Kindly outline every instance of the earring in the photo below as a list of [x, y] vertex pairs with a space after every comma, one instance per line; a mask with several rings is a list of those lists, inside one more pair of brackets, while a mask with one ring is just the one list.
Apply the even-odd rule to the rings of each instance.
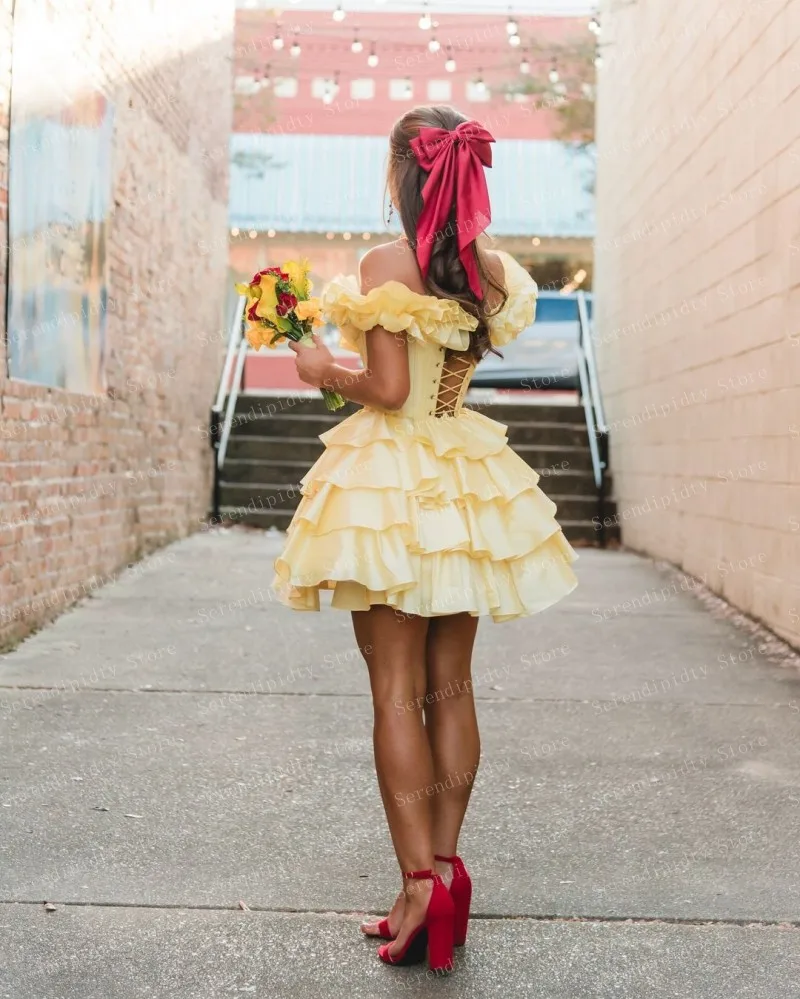
[[389, 205], [388, 217], [386, 221], [387, 226], [390, 224], [394, 213], [394, 207], [393, 203], [390, 198]]

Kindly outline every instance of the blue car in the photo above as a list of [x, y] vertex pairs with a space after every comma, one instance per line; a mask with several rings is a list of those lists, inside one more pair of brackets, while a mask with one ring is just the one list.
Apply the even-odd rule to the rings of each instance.
[[[563, 294], [550, 291], [541, 291], [538, 299], [535, 323], [521, 333], [513, 342], [501, 348], [502, 358], [490, 353], [479, 363], [471, 382], [471, 387], [482, 388], [578, 389], [579, 385], [578, 364], [579, 326], [577, 293]], [[592, 314], [592, 295], [587, 293], [586, 301], [589, 318]]]

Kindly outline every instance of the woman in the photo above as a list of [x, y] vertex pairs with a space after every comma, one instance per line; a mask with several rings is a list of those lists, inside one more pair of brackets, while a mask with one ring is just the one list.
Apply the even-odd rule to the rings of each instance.
[[482, 356], [509, 342], [534, 320], [537, 285], [511, 257], [482, 245], [490, 211], [484, 168], [491, 165], [491, 133], [448, 106], [414, 108], [401, 117], [391, 132], [388, 188], [403, 225], [404, 237], [369, 251], [360, 263], [360, 288], [354, 278], [336, 278], [322, 294], [325, 317], [341, 328], [343, 345], [359, 352], [365, 367], [357, 373], [338, 365], [319, 339], [315, 348], [293, 344], [299, 376], [309, 385], [334, 389], [364, 407], [321, 437], [327, 449], [303, 480], [303, 496], [276, 567], [276, 585], [284, 602], [298, 610], [319, 610], [319, 589], [333, 589], [332, 606], [351, 611], [356, 639], [368, 666], [374, 709], [374, 750], [378, 781], [404, 887], [387, 919], [362, 926], [363, 932], [389, 940], [377, 953], [389, 965], [427, 960], [434, 971], [453, 968], [453, 946], [465, 941], [472, 883], [456, 851], [481, 749], [469, 673], [478, 615], [491, 615], [496, 622], [538, 612], [568, 594], [577, 583], [568, 564], [576, 557], [553, 518], [555, 507], [536, 486], [538, 476], [507, 446], [504, 426], [461, 406], [473, 369]]

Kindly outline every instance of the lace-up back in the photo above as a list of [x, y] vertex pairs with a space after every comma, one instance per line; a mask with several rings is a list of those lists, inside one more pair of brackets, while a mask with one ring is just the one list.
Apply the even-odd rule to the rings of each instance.
[[447, 349], [439, 382], [439, 388], [433, 415], [438, 417], [455, 415], [460, 408], [467, 390], [471, 376], [475, 366], [474, 360], [471, 355], [452, 351]]

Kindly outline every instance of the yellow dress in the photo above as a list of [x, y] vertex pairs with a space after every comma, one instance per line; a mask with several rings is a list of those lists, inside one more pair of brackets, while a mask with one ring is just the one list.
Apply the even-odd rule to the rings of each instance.
[[[282, 601], [296, 610], [320, 610], [319, 589], [332, 589], [332, 606], [346, 611], [365, 610], [374, 604], [387, 604], [404, 613], [429, 617], [465, 612], [501, 621], [539, 612], [567, 595], [578, 583], [569, 564], [577, 557], [555, 521], [556, 506], [537, 486], [538, 476], [508, 445], [504, 426], [480, 413], [461, 407], [475, 363], [450, 352], [466, 350], [475, 321], [454, 302], [416, 293], [392, 280], [362, 296], [355, 277], [338, 277], [327, 286], [322, 297], [324, 317], [341, 329], [343, 345], [366, 358], [365, 338], [375, 326], [407, 334], [411, 389], [401, 410], [388, 412], [365, 407], [320, 436], [327, 449], [302, 480], [302, 498], [287, 532], [286, 546], [275, 562], [276, 576], [273, 585]], [[509, 297], [505, 307], [490, 323], [491, 342], [501, 349], [534, 320], [537, 285], [511, 256], [502, 254]]]

